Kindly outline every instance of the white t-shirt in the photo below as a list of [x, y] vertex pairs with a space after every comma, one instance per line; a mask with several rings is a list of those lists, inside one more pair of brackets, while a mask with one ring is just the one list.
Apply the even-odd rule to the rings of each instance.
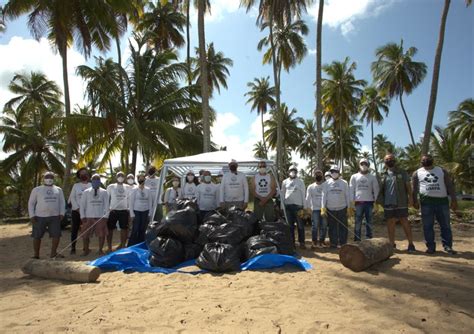
[[152, 213], [153, 204], [150, 190], [145, 187], [142, 189], [138, 187], [131, 189], [129, 196], [129, 200], [130, 216], [134, 218], [135, 214], [134, 211], [144, 212], [145, 211], [149, 211], [149, 215], [153, 214]]
[[322, 199], [323, 188], [325, 187], [325, 182], [321, 183], [319, 185], [315, 182], [308, 186], [306, 194], [306, 201], [305, 206], [306, 208], [310, 208], [312, 210], [319, 210], [321, 209]]
[[369, 173], [363, 174], [359, 172], [351, 176], [349, 184], [350, 184], [350, 195], [351, 201], [360, 202], [374, 202], [377, 198], [379, 191], [379, 185], [377, 180], [375, 176]]
[[68, 201], [71, 205], [72, 210], [78, 210], [80, 206], [81, 198], [83, 192], [87, 189], [92, 187], [91, 183], [89, 181], [88, 183], [78, 182], [73, 185]]
[[248, 183], [245, 174], [238, 172], [235, 174], [231, 172], [227, 172], [223, 177], [220, 185], [219, 194], [220, 202], [241, 202], [248, 203], [249, 192], [248, 187]]
[[305, 202], [306, 189], [304, 183], [301, 179], [297, 178], [291, 179], [293, 178], [286, 178], [282, 183], [281, 193], [281, 197], [285, 205], [293, 205], [304, 206]]
[[41, 185], [33, 189], [30, 195], [28, 203], [28, 209], [30, 218], [35, 217], [51, 217], [60, 215], [64, 216], [65, 212], [65, 202], [64, 195], [62, 189], [56, 186], [49, 186]]
[[128, 210], [129, 206], [128, 207], [129, 201], [129, 192], [133, 189], [129, 186], [124, 184], [119, 184], [110, 184], [107, 188], [107, 192], [110, 197], [110, 210]]
[[196, 191], [197, 187], [195, 183], [194, 182], [190, 183], [186, 182], [183, 187], [182, 189], [181, 196], [183, 196], [179, 198], [190, 199], [195, 199], [196, 197]]
[[344, 180], [340, 179], [335, 180], [331, 178], [326, 181], [326, 185], [323, 189], [322, 200], [322, 208], [327, 208], [331, 210], [340, 210], [350, 206], [350, 199], [348, 183]]
[[272, 189], [272, 180], [271, 175], [268, 174], [262, 175], [258, 173], [254, 176], [255, 192], [256, 194], [262, 197], [267, 197], [270, 193]]
[[97, 188], [97, 195], [95, 195], [95, 191], [92, 187], [83, 192], [81, 200], [80, 209], [80, 213], [81, 219], [86, 218], [100, 218], [102, 217], [107, 218], [109, 214], [109, 196], [106, 190], [102, 188]]
[[150, 191], [152, 196], [153, 206], [155, 207], [157, 203], [156, 204], [157, 200], [156, 197], [157, 195], [159, 183], [159, 178], [155, 177], [152, 178], [148, 177], [145, 180], [145, 184], [144, 182], [145, 187], [149, 188]]
[[197, 186], [196, 193], [196, 198], [198, 206], [200, 210], [205, 211], [215, 210], [219, 205], [218, 201], [219, 197], [219, 186], [213, 183], [202, 183]]
[[175, 190], [175, 189], [171, 187], [167, 189], [164, 196], [164, 202], [168, 204], [175, 204], [178, 198], [181, 198], [181, 188], [177, 188], [177, 190]]
[[444, 172], [441, 167], [435, 166], [430, 170], [426, 170], [423, 166], [417, 170], [417, 174], [419, 185], [419, 190], [420, 194], [431, 197], [440, 198], [444, 198], [448, 196], [447, 191], [446, 185], [444, 181]]

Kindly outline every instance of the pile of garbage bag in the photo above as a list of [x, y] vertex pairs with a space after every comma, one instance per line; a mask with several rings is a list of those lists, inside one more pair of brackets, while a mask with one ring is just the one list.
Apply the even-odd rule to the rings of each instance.
[[291, 255], [295, 253], [294, 244], [289, 225], [283, 221], [269, 222], [259, 221], [253, 213], [235, 208], [212, 211], [199, 222], [198, 213], [192, 201], [180, 203], [177, 211], [172, 211], [160, 222], [151, 222], [147, 228], [145, 241], [151, 254], [149, 260], [151, 266], [170, 268], [175, 266], [186, 260], [196, 259], [196, 265], [205, 270], [215, 272], [227, 272], [239, 270], [241, 263], [259, 255], [269, 253]]

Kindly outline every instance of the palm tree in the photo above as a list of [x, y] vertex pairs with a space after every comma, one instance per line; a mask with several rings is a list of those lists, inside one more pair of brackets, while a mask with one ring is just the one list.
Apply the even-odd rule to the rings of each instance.
[[[214, 46], [214, 43], [209, 43], [207, 50], [207, 64], [209, 95], [211, 98], [215, 89], [216, 89], [220, 95], [220, 87], [228, 88], [226, 79], [230, 75], [229, 68], [233, 66], [233, 62], [232, 59], [225, 57], [224, 53], [220, 51], [216, 53]], [[198, 57], [192, 60], [195, 66], [193, 76], [199, 84], [201, 78], [201, 71]], [[196, 48], [196, 54], [199, 58], [199, 50], [200, 49]]]
[[366, 120], [367, 124], [371, 124], [371, 137], [372, 159], [374, 163], [374, 168], [378, 178], [378, 171], [377, 160], [375, 155], [374, 140], [374, 122], [381, 124], [383, 120], [383, 116], [382, 111], [387, 116], [389, 111], [388, 104], [388, 99], [385, 97], [380, 95], [374, 87], [370, 86], [371, 87], [366, 87], [362, 96], [361, 101], [359, 108], [361, 115], [361, 121]]
[[186, 64], [176, 63], [177, 55], [171, 51], [158, 51], [148, 48], [143, 49], [145, 39], [137, 41], [138, 48], [131, 46], [130, 64], [122, 75], [125, 81], [126, 106], [122, 105], [117, 97], [120, 92], [118, 74], [121, 68], [110, 60], [99, 60], [96, 68], [91, 68], [85, 65], [78, 67], [77, 72], [86, 81], [88, 97], [92, 107], [99, 109], [98, 116], [77, 115], [72, 120], [80, 132], [86, 131], [93, 140], [93, 144], [84, 152], [83, 161], [102, 155], [99, 165], [104, 166], [116, 152], [132, 152], [131, 172], [135, 173], [139, 150], [143, 157], [174, 156], [180, 154], [197, 153], [200, 137], [178, 127], [199, 104], [191, 98], [194, 94], [195, 85], [180, 88], [179, 81], [186, 77]]
[[319, 168], [319, 166], [314, 163], [314, 159], [317, 155], [316, 150], [317, 152], [316, 136], [312, 135], [317, 132], [315, 123], [314, 123], [313, 119], [305, 119], [301, 121], [303, 135], [297, 149], [303, 159], [309, 159], [309, 174], [314, 175], [315, 168]]
[[182, 47], [185, 43], [183, 34], [186, 21], [186, 17], [181, 13], [175, 10], [174, 5], [170, 2], [163, 3], [159, 1], [155, 3], [151, 2], [147, 2], [147, 10], [144, 14], [138, 25], [138, 31], [146, 31], [150, 42], [157, 50], [162, 50]]
[[409, 144], [404, 148], [399, 156], [400, 165], [409, 173], [409, 175], [419, 168], [420, 164], [421, 148], [421, 143], [417, 143], [416, 145]]
[[[354, 124], [352, 118], [344, 129], [342, 136], [338, 130], [339, 126], [334, 124], [335, 120], [330, 123], [324, 131], [329, 134], [325, 139], [324, 146], [324, 150], [329, 157], [334, 157], [334, 161], [337, 161], [337, 155], [342, 153], [343, 159], [349, 161], [357, 156], [358, 158], [360, 143], [359, 138], [362, 137], [362, 126], [358, 124]], [[344, 168], [342, 167], [340, 172], [344, 172]], [[340, 164], [344, 167], [343, 163]]]
[[[35, 39], [39, 39], [46, 34], [48, 38], [60, 55], [62, 60], [65, 107], [65, 116], [69, 117], [71, 113], [67, 63], [67, 51], [74, 41], [79, 49], [84, 54], [86, 58], [90, 56], [93, 45], [102, 51], [110, 49], [110, 37], [121, 35], [123, 27], [117, 24], [116, 14], [127, 10], [130, 2], [126, 0], [108, 1], [96, 1], [92, 2], [76, 0], [71, 1], [55, 0], [36, 1], [16, 0], [10, 0], [4, 8], [6, 17], [16, 18], [28, 12], [28, 26]], [[72, 163], [73, 141], [73, 131], [67, 131], [66, 144], [65, 168], [63, 188], [65, 192], [69, 192], [70, 174]]]
[[390, 154], [394, 154], [396, 153], [396, 149], [394, 144], [393, 143], [389, 141], [387, 136], [382, 134], [379, 134], [374, 137], [374, 143], [377, 161], [383, 161], [385, 155]]
[[267, 151], [262, 141], [258, 141], [254, 146], [253, 151], [256, 158], [264, 159], [268, 159], [267, 156]]
[[268, 110], [268, 108], [274, 108], [275, 104], [275, 88], [270, 86], [269, 77], [263, 78], [263, 77], [259, 79], [255, 77], [253, 82], [248, 82], [247, 86], [250, 90], [244, 95], [248, 97], [247, 104], [251, 102], [251, 111], [256, 110], [257, 114], [261, 116], [262, 136], [262, 141], [261, 141], [265, 153], [263, 157], [268, 158], [268, 151], [266, 145], [265, 138], [264, 115]]
[[319, 1], [318, 16], [317, 26], [316, 41], [316, 92], [315, 96], [316, 100], [316, 109], [315, 113], [316, 125], [316, 164], [318, 169], [322, 170], [323, 166], [323, 148], [322, 125], [323, 110], [322, 103], [322, 76], [321, 78], [322, 70], [322, 26], [324, 6], [324, 1]]
[[302, 123], [303, 119], [300, 117], [296, 117], [297, 110], [293, 108], [291, 112], [284, 102], [281, 106], [280, 110], [271, 110], [272, 118], [264, 122], [267, 129], [264, 134], [269, 147], [273, 149], [277, 149], [277, 129], [279, 124], [282, 124], [282, 129], [283, 147], [287, 150], [297, 149], [303, 135], [302, 129], [298, 125]]
[[449, 115], [449, 119], [448, 128], [453, 130], [459, 133], [459, 137], [461, 141], [470, 144], [474, 143], [474, 99], [470, 98], [461, 102], [458, 107], [456, 111], [450, 111]]
[[4, 12], [3, 6], [0, 6], [0, 33], [4, 32], [6, 29], [5, 17]]
[[410, 47], [405, 53], [403, 46], [403, 39], [400, 44], [393, 43], [389, 43], [377, 49], [376, 54], [377, 60], [372, 63], [371, 68], [372, 74], [377, 88], [382, 94], [387, 96], [391, 99], [395, 97], [399, 98], [402, 111], [406, 121], [412, 143], [415, 146], [415, 142], [410, 123], [404, 107], [402, 98], [404, 93], [408, 95], [422, 82], [426, 74], [426, 65], [421, 62], [416, 62], [411, 59], [416, 55], [417, 51], [416, 47]]
[[359, 102], [363, 91], [362, 88], [366, 85], [366, 81], [355, 79], [354, 72], [357, 67], [355, 62], [350, 63], [349, 56], [342, 62], [334, 61], [329, 65], [324, 65], [323, 70], [329, 77], [322, 80], [322, 98], [323, 108], [327, 121], [332, 120], [333, 126], [337, 126], [339, 133], [338, 140], [340, 147], [340, 155], [339, 159], [342, 171], [344, 165], [343, 130], [351, 124], [352, 117], [356, 115]]

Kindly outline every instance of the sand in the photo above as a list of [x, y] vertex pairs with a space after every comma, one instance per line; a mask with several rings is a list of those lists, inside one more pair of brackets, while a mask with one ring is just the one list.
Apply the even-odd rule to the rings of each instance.
[[[250, 271], [221, 275], [203, 274], [194, 276], [186, 274], [126, 274], [119, 272], [102, 274], [97, 284], [78, 284], [35, 278], [24, 275], [19, 268], [33, 254], [28, 225], [0, 225], [0, 332], [77, 332], [234, 333], [315, 333], [322, 332], [357, 333], [472, 333], [474, 329], [474, 262], [473, 243], [474, 229], [471, 224], [453, 228], [455, 247], [460, 253], [452, 257], [440, 251], [434, 255], [425, 255], [420, 226], [415, 227], [416, 245], [420, 252], [412, 255], [400, 250], [389, 260], [365, 272], [355, 273], [341, 266], [336, 251], [323, 250], [315, 251], [308, 250], [300, 252], [315, 268], [309, 272], [294, 271], [291, 267], [265, 271]], [[402, 233], [398, 228], [397, 235], [399, 248], [407, 248]], [[50, 241], [45, 237], [42, 252], [43, 257], [48, 256]], [[65, 231], [59, 248], [66, 246], [70, 234]], [[385, 236], [385, 228], [377, 225], [375, 236]], [[68, 256], [67, 260], [82, 261], [81, 256]], [[98, 241], [94, 239], [91, 246], [96, 250]]]

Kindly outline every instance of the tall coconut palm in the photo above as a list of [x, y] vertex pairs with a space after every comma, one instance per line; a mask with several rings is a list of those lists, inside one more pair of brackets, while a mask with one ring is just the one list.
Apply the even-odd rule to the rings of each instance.
[[0, 6], [0, 33], [4, 32], [6, 29], [5, 17], [4, 12], [3, 6]]
[[382, 134], [377, 134], [374, 138], [374, 143], [377, 161], [383, 161], [383, 159], [386, 154], [395, 154], [396, 150], [395, 145], [391, 142], [389, 141], [387, 136]]
[[316, 91], [315, 95], [316, 101], [316, 109], [315, 113], [316, 125], [316, 164], [318, 169], [322, 170], [323, 166], [323, 151], [322, 120], [323, 115], [322, 98], [322, 92], [321, 94], [322, 86], [322, 26], [324, 7], [324, 1], [320, 0], [318, 10], [318, 17], [316, 33]]
[[264, 159], [268, 159], [267, 157], [267, 153], [266, 148], [263, 143], [262, 141], [258, 141], [254, 146], [253, 148], [254, 156], [257, 158]]
[[[339, 130], [339, 126], [337, 125], [337, 121], [333, 120], [328, 125], [325, 131], [328, 135], [325, 139], [324, 150], [329, 157], [334, 157], [334, 161], [338, 161], [337, 156], [341, 154], [341, 150], [344, 159], [348, 161], [358, 156], [360, 144], [359, 138], [362, 137], [362, 126], [358, 124], [354, 124], [352, 120], [346, 125], [342, 134], [342, 138]], [[343, 167], [340, 171], [344, 172]]]
[[453, 130], [459, 133], [459, 138], [464, 142], [470, 144], [474, 144], [474, 99], [470, 98], [461, 102], [458, 107], [456, 111], [450, 111], [449, 115], [449, 119], [448, 128]]
[[314, 162], [316, 156], [317, 158], [317, 146], [316, 142], [317, 140], [315, 135], [313, 134], [317, 132], [316, 125], [313, 119], [306, 119], [301, 122], [303, 135], [300, 143], [297, 148], [297, 150], [300, 154], [303, 159], [309, 159], [309, 171], [310, 175], [314, 175], [315, 168], [321, 168], [316, 164]]
[[389, 43], [377, 49], [376, 54], [377, 60], [372, 63], [371, 68], [372, 73], [377, 89], [383, 94], [387, 96], [391, 99], [394, 97], [399, 98], [402, 111], [405, 118], [410, 135], [412, 145], [415, 145], [412, 129], [402, 101], [403, 94], [411, 94], [416, 87], [420, 84], [426, 75], [427, 69], [426, 65], [422, 62], [413, 61], [413, 57], [417, 54], [417, 48], [411, 47], [404, 51], [403, 40], [398, 44], [394, 43]]
[[250, 90], [244, 95], [248, 97], [247, 104], [251, 102], [251, 111], [256, 111], [261, 118], [262, 136], [262, 143], [265, 154], [264, 155], [265, 158], [268, 158], [268, 152], [265, 140], [264, 116], [267, 112], [269, 108], [275, 108], [275, 96], [276, 92], [274, 87], [270, 87], [269, 77], [263, 78], [254, 78], [254, 82], [248, 82], [247, 86]]
[[300, 117], [296, 117], [297, 111], [294, 107], [291, 112], [284, 102], [281, 106], [280, 110], [271, 110], [272, 117], [264, 123], [267, 129], [264, 134], [269, 147], [273, 149], [277, 149], [277, 129], [279, 124], [282, 124], [282, 130], [283, 146], [285, 150], [290, 149], [288, 150], [296, 149], [301, 141], [303, 134], [302, 130], [299, 126], [304, 120]]
[[337, 126], [337, 130], [339, 134], [337, 141], [340, 147], [340, 155], [339, 160], [342, 171], [344, 163], [343, 133], [345, 128], [351, 124], [351, 120], [357, 113], [359, 103], [366, 81], [356, 79], [354, 73], [357, 67], [355, 62], [351, 62], [348, 56], [343, 62], [335, 61], [328, 65], [323, 65], [323, 70], [328, 77], [322, 80], [322, 96], [323, 110], [327, 120], [333, 120], [333, 126]]
[[388, 104], [388, 100], [385, 96], [380, 95], [374, 87], [370, 86], [365, 88], [364, 92], [361, 99], [361, 103], [359, 107], [361, 121], [366, 120], [367, 124], [371, 126], [371, 139], [372, 159], [374, 163], [374, 168], [378, 178], [378, 171], [377, 160], [375, 155], [374, 138], [374, 122], [380, 124], [383, 122], [384, 115], [383, 117], [382, 111], [387, 117], [389, 109]]
[[[6, 17], [15, 18], [28, 13], [28, 26], [34, 38], [38, 39], [46, 35], [54, 47], [60, 54], [62, 61], [65, 107], [65, 116], [69, 117], [71, 113], [67, 60], [67, 51], [74, 41], [77, 47], [86, 57], [90, 56], [93, 45], [100, 50], [108, 50], [110, 46], [110, 37], [121, 35], [123, 27], [117, 24], [116, 13], [125, 12], [131, 2], [126, 0], [108, 1], [92, 1], [72, 0], [68, 1], [58, 0], [33, 1], [21, 0], [10, 0], [5, 7]], [[72, 131], [67, 131], [66, 143], [65, 172], [63, 188], [67, 194], [69, 190], [71, 166], [72, 168], [73, 136]]]
[[[214, 43], [210, 43], [207, 48], [207, 67], [208, 77], [209, 97], [212, 98], [214, 90], [217, 90], [220, 95], [220, 87], [227, 89], [227, 78], [230, 74], [229, 67], [233, 67], [233, 63], [232, 59], [225, 57], [224, 53], [220, 51], [217, 53], [214, 47]], [[199, 59], [199, 50], [197, 47], [195, 51], [198, 57], [192, 60], [195, 66], [195, 68], [193, 72], [193, 76], [196, 80], [198, 84], [201, 79], [201, 71]]]

